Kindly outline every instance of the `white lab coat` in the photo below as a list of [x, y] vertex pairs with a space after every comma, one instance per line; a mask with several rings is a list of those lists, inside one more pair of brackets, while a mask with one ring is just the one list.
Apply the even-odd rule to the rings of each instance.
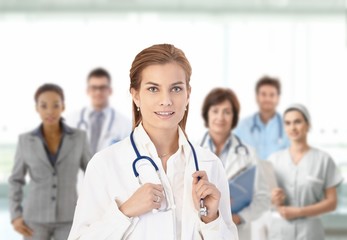
[[[251, 204], [240, 211], [238, 214], [242, 219], [243, 223], [238, 226], [239, 240], [251, 240], [251, 222], [257, 219], [266, 211], [270, 208], [270, 193], [269, 186], [266, 180], [264, 169], [262, 167], [261, 161], [259, 161], [256, 155], [255, 149], [243, 144], [247, 148], [248, 154], [247, 154], [245, 149], [240, 148], [238, 152], [235, 151], [236, 147], [240, 144], [233, 134], [231, 134], [229, 139], [231, 142], [229, 149], [223, 149], [228, 152], [222, 155], [221, 160], [225, 169], [228, 179], [230, 179], [238, 172], [242, 169], [248, 166], [256, 165], [257, 167], [255, 179], [255, 183], [253, 191], [253, 198]], [[204, 148], [212, 150], [210, 145], [212, 140], [208, 134], [206, 138], [202, 143]]]
[[[325, 189], [333, 187], [337, 187], [343, 180], [342, 176], [329, 154], [315, 148], [310, 148], [310, 150], [305, 154], [297, 165], [294, 164], [290, 155], [289, 149], [282, 150], [271, 155], [268, 161], [272, 162], [275, 172], [278, 186], [284, 190], [286, 196], [285, 205], [288, 206], [302, 207], [318, 203], [325, 197]], [[270, 223], [269, 234], [269, 239], [278, 240], [276, 239], [289, 240], [321, 240], [325, 239], [323, 226], [319, 216], [313, 217], [304, 217], [291, 220], [287, 220], [281, 217], [274, 208]]]
[[[103, 110], [105, 114], [105, 116], [97, 148], [97, 152], [107, 147], [112, 144], [117, 142], [123, 139], [129, 135], [131, 131], [131, 121], [125, 116], [111, 107], [108, 107]], [[69, 126], [75, 127], [86, 131], [87, 133], [88, 140], [90, 143], [91, 129], [90, 116], [93, 110], [92, 107], [86, 107], [81, 109], [66, 116], [65, 120]]]
[[[132, 169], [132, 164], [136, 156], [129, 137], [97, 153], [88, 164], [81, 194], [77, 203], [73, 224], [68, 240], [79, 240], [146, 239], [157, 240], [168, 239], [176, 239], [175, 210], [156, 213], [149, 212], [138, 217], [128, 218], [117, 208], [124, 202], [141, 186]], [[196, 171], [191, 149], [180, 128], [179, 142], [186, 142], [182, 146], [186, 162], [185, 169], [176, 169], [176, 171], [184, 171], [183, 201], [181, 206], [175, 206], [182, 211], [181, 239], [226, 239], [231, 240], [238, 239], [236, 226], [231, 220], [231, 214], [229, 202], [229, 190], [223, 166], [215, 155], [199, 147], [195, 147], [200, 169], [206, 171], [210, 182], [215, 184], [221, 193], [219, 216], [216, 220], [208, 224], [203, 223], [198, 216], [198, 212], [194, 206], [192, 198], [192, 174]], [[134, 130], [134, 139], [137, 147], [142, 155], [150, 156], [158, 166], [162, 163], [159, 158], [152, 155], [148, 150], [148, 145], [142, 144], [144, 136], [149, 139], [141, 125]], [[163, 183], [163, 187], [173, 196], [172, 188]], [[167, 175], [159, 166], [159, 172], [162, 178]], [[150, 142], [152, 150], [155, 146]]]

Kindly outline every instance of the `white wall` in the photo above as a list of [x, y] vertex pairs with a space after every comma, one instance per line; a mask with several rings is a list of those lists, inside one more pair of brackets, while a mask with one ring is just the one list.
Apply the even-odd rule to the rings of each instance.
[[343, 85], [347, 77], [347, 49], [345, 16], [257, 15], [229, 15], [185, 14], [141, 14], [134, 13], [113, 15], [109, 14], [51, 15], [3, 15], [0, 21], [0, 73], [1, 77], [0, 108], [2, 112], [0, 119], [0, 142], [16, 142], [18, 133], [30, 130], [38, 124], [39, 120], [34, 110], [33, 94], [39, 85], [46, 82], [58, 83], [64, 88], [66, 95], [66, 112], [74, 110], [87, 103], [85, 92], [85, 77], [93, 67], [102, 66], [109, 70], [113, 78], [114, 95], [111, 103], [131, 118], [131, 99], [128, 91], [129, 83], [128, 74], [132, 60], [139, 51], [153, 44], [166, 42], [174, 44], [185, 52], [193, 67], [191, 104], [188, 125], [188, 132], [193, 140], [198, 138], [205, 132], [200, 114], [203, 98], [211, 88], [218, 86], [227, 86], [233, 88], [239, 96], [242, 106], [241, 117], [245, 116], [257, 110], [254, 99], [254, 83], [264, 74], [279, 77], [283, 85], [283, 93], [279, 110], [293, 102], [301, 102], [307, 105], [311, 111], [314, 127], [311, 136], [319, 136], [314, 141], [329, 142], [345, 142], [347, 132], [344, 105], [347, 99]]

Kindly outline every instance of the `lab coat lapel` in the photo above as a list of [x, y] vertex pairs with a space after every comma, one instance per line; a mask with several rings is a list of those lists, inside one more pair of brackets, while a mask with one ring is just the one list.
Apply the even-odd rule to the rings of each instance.
[[48, 168], [53, 169], [53, 167], [48, 159], [47, 154], [44, 148], [44, 146], [42, 142], [38, 136], [31, 136], [30, 143], [32, 145], [30, 148], [36, 155], [39, 160], [45, 164], [45, 166], [50, 167]]
[[192, 184], [193, 180], [192, 175], [196, 170], [193, 156], [191, 150], [189, 146], [185, 145], [184, 148], [184, 152], [187, 162], [185, 169], [184, 183], [183, 209], [182, 207], [182, 226], [181, 239], [196, 239], [198, 234], [194, 232], [199, 228], [196, 226], [198, 223], [198, 212], [195, 208], [192, 198]]
[[235, 152], [236, 147], [240, 144], [234, 136], [232, 136], [232, 144], [230, 147], [225, 164], [225, 168], [227, 176], [229, 179], [231, 178], [242, 169], [251, 164], [250, 160], [248, 155], [244, 155], [238, 154]]

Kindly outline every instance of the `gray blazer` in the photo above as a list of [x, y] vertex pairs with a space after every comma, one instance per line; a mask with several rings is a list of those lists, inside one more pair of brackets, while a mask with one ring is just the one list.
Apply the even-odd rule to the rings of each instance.
[[[80, 168], [84, 171], [91, 156], [85, 131], [70, 128], [69, 132], [64, 134], [62, 143], [58, 157], [54, 166], [50, 163], [41, 139], [34, 131], [20, 135], [15, 156], [15, 161], [11, 175], [9, 179], [9, 195], [11, 220], [21, 216], [27, 221], [33, 221], [39, 223], [72, 222], [77, 198], [77, 192], [76, 188], [78, 172]], [[25, 199], [23, 204], [23, 188], [25, 184], [25, 176], [29, 172], [30, 180]]]

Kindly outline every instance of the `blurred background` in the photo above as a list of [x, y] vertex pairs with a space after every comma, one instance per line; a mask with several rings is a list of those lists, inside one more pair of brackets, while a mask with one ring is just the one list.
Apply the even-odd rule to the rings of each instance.
[[[35, 110], [33, 95], [38, 86], [47, 82], [56, 83], [63, 87], [66, 97], [65, 115], [89, 103], [86, 94], [86, 76], [94, 67], [103, 67], [111, 73], [114, 92], [110, 103], [131, 119], [131, 98], [129, 92], [129, 71], [131, 63], [137, 53], [144, 48], [159, 43], [171, 43], [183, 50], [194, 68], [191, 81], [192, 91], [187, 131], [191, 139], [200, 139], [205, 131], [201, 115], [202, 101], [211, 88], [218, 86], [229, 87], [236, 91], [241, 103], [241, 118], [257, 110], [254, 93], [255, 82], [264, 75], [279, 77], [283, 88], [279, 110], [294, 102], [304, 103], [311, 112], [313, 123], [309, 141], [312, 145], [330, 152], [347, 180], [347, 108], [343, 106], [347, 103], [346, 85], [347, 77], [347, 1], [341, 0], [174, 0], [38, 0], [24, 1], [0, 0], [0, 108], [2, 112], [0, 119], [0, 238], [7, 240], [22, 239], [12, 229], [9, 218], [7, 198], [7, 180], [11, 170], [18, 134], [29, 131], [36, 127], [40, 122]], [[336, 211], [323, 216], [327, 239], [347, 239], [347, 181], [339, 187], [339, 205]]]

